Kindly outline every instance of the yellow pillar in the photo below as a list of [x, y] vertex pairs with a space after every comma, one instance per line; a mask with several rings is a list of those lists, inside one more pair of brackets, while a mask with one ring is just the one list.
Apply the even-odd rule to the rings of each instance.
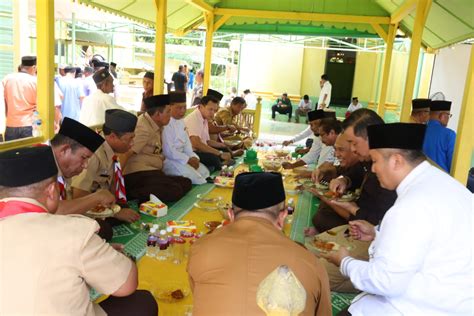
[[206, 95], [208, 89], [210, 84], [211, 71], [212, 55], [213, 36], [214, 22], [214, 15], [211, 11], [211, 13], [204, 13], [205, 20], [206, 24], [206, 37], [205, 56], [204, 67], [203, 90], [203, 95]]
[[43, 139], [51, 139], [54, 135], [54, 120], [55, 116], [54, 95], [54, 41], [55, 37], [54, 28], [54, 0], [36, 0], [37, 32], [37, 106], [42, 122], [42, 131]]
[[254, 116], [253, 131], [253, 138], [256, 139], [258, 138], [259, 134], [260, 125], [261, 117], [262, 99], [259, 95], [257, 98], [257, 102]]
[[163, 93], [164, 82], [165, 60], [165, 37], [167, 29], [167, 0], [155, 0], [156, 8], [157, 12], [155, 29], [156, 33], [155, 46], [155, 57], [154, 80], [154, 93], [155, 95]]
[[417, 72], [418, 62], [421, 45], [422, 35], [427, 15], [431, 5], [432, 0], [419, 0], [417, 5], [414, 26], [412, 33], [410, 52], [409, 59], [404, 95], [401, 107], [400, 121], [407, 122], [409, 121], [411, 110], [411, 101], [413, 97], [414, 86]]
[[474, 130], [473, 126], [474, 120], [474, 46], [471, 46], [471, 52], [469, 66], [466, 79], [463, 99], [457, 133], [456, 142], [453, 160], [453, 164], [451, 172], [452, 176], [465, 185], [467, 179], [468, 171], [470, 168], [471, 158], [474, 151]]
[[398, 25], [399, 24], [390, 24], [389, 27], [386, 45], [383, 73], [381, 85], [380, 96], [378, 101], [378, 105], [377, 112], [383, 119], [385, 110], [385, 105], [388, 86], [389, 77], [390, 73], [391, 62], [393, 50], [393, 46]]

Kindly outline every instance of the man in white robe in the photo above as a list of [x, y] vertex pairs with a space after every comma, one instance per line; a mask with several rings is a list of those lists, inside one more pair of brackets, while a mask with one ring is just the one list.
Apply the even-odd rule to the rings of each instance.
[[118, 109], [125, 110], [119, 105], [118, 105], [114, 97], [109, 94], [114, 91], [114, 78], [107, 69], [101, 69], [96, 72], [93, 77], [98, 89], [93, 92], [83, 100], [79, 118], [79, 122], [90, 127], [92, 126], [103, 125], [105, 121], [105, 110]]
[[350, 278], [355, 287], [363, 291], [352, 303], [345, 315], [431, 315], [474, 315], [473, 250], [473, 196], [462, 184], [427, 162], [422, 150], [425, 128], [423, 124], [395, 123], [394, 124], [374, 125], [368, 127], [370, 154], [373, 161], [372, 169], [376, 174], [382, 186], [391, 190], [396, 189], [398, 197], [394, 204], [386, 213], [380, 225], [375, 227], [367, 222], [358, 220], [350, 222], [350, 234], [355, 239], [369, 241], [373, 241], [369, 249], [369, 262], [352, 258], [344, 247], [326, 258], [340, 267], [341, 273]]
[[209, 171], [206, 166], [199, 162], [199, 158], [193, 151], [189, 136], [186, 131], [186, 127], [183, 120], [186, 110], [186, 93], [170, 93], [171, 117], [169, 124], [164, 127], [162, 134], [163, 153], [165, 157], [163, 169], [166, 175], [182, 176], [190, 179], [193, 184], [201, 184], [206, 183], [206, 178], [209, 177]]

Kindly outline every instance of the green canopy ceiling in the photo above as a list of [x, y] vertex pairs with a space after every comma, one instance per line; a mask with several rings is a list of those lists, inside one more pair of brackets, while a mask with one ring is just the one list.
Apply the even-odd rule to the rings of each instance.
[[[406, 0], [236, 0], [202, 0], [216, 9], [235, 9], [330, 14], [358, 16], [388, 17], [400, 7]], [[219, 28], [219, 32], [229, 32], [296, 35], [324, 36], [365, 37], [378, 37], [377, 33], [369, 23], [354, 23], [302, 21], [291, 19], [276, 19], [235, 16], [229, 19]], [[474, 0], [433, 0], [427, 19], [422, 39], [424, 46], [436, 49], [474, 37]], [[78, 2], [108, 11], [131, 19], [135, 21], [153, 26], [156, 15], [155, 0], [75, 0]], [[168, 0], [167, 5], [168, 25], [168, 32], [181, 33], [188, 31], [201, 25], [204, 21], [202, 11], [187, 0]], [[410, 34], [413, 29], [415, 10], [401, 21], [400, 28], [406, 33]], [[386, 24], [381, 26], [387, 31]], [[217, 14], [216, 20], [220, 19]]]

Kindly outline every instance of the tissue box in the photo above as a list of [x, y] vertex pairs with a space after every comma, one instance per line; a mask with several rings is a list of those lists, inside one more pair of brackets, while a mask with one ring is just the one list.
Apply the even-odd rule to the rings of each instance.
[[178, 236], [180, 235], [181, 231], [185, 231], [193, 233], [196, 233], [197, 229], [197, 228], [193, 221], [167, 221], [167, 226], [172, 228], [172, 231], [173, 235]]
[[148, 202], [142, 203], [139, 208], [139, 212], [156, 217], [161, 217], [167, 215], [168, 207], [163, 203], [157, 203], [149, 201]]

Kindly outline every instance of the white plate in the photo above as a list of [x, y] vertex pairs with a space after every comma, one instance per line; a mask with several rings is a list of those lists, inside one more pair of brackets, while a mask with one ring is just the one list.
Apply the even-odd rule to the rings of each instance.
[[109, 208], [106, 208], [104, 211], [100, 212], [96, 212], [92, 210], [89, 211], [85, 214], [87, 215], [96, 218], [104, 218], [113, 216], [114, 214], [119, 212], [121, 209], [122, 208], [118, 205], [114, 205]]

